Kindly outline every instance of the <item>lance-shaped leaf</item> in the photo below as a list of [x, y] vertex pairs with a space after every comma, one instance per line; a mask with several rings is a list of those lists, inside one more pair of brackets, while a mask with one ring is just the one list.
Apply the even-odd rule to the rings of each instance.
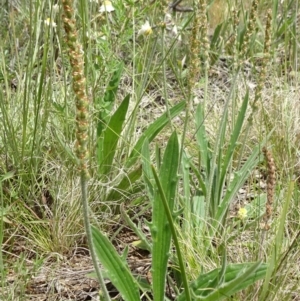
[[94, 227], [92, 227], [92, 232], [94, 243], [95, 250], [98, 258], [101, 263], [105, 269], [108, 276], [110, 280], [120, 293], [125, 301], [139, 301], [140, 297], [139, 290], [137, 282], [133, 276], [126, 262], [117, 252], [114, 247], [106, 236]]
[[99, 170], [100, 174], [104, 174], [104, 175], [108, 174], [111, 170], [112, 165], [116, 150], [117, 144], [119, 140], [125, 119], [129, 103], [130, 96], [128, 94], [111, 118], [108, 124], [106, 129], [103, 133], [103, 136], [99, 139], [98, 144], [98, 156]]
[[[159, 301], [164, 301], [166, 276], [171, 242], [171, 232], [170, 225], [166, 216], [166, 211], [162, 199], [161, 193], [156, 189], [154, 190], [153, 211], [151, 231], [153, 241], [152, 246], [152, 268], [153, 290], [153, 299]], [[162, 187], [165, 198], [167, 201], [170, 212], [173, 213], [174, 209], [174, 202], [178, 178], [177, 176], [179, 161], [179, 145], [176, 133], [174, 131], [168, 142], [160, 169], [159, 174], [160, 187]]]
[[[267, 269], [267, 265], [260, 262], [250, 263], [235, 264], [227, 265], [222, 275], [223, 281], [220, 277], [221, 270], [222, 269], [218, 268], [205, 274], [200, 275], [196, 280], [191, 283], [191, 287], [192, 293], [196, 300], [215, 301], [228, 300], [231, 296], [240, 291], [253, 284], [257, 281], [264, 278]], [[185, 291], [179, 296], [177, 297], [176, 301], [186, 301]], [[217, 286], [213, 286], [212, 283], [218, 284]]]

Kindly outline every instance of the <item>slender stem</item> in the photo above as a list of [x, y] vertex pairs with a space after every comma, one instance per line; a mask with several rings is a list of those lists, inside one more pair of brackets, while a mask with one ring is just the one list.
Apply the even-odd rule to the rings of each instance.
[[106, 301], [110, 301], [111, 300], [107, 290], [97, 259], [97, 255], [96, 254], [92, 237], [91, 227], [89, 217], [88, 195], [87, 184], [87, 179], [84, 173], [82, 173], [80, 178], [81, 182], [82, 204], [84, 223], [87, 239], [90, 252], [94, 268], [95, 268], [96, 274], [99, 281], [100, 287], [102, 291], [100, 295], [100, 300]]

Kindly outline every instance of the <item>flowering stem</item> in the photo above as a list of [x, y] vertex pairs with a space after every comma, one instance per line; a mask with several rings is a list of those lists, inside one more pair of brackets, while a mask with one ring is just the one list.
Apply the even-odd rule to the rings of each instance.
[[111, 300], [104, 282], [104, 280], [98, 263], [93, 241], [89, 217], [88, 194], [87, 188], [88, 178], [88, 151], [87, 147], [88, 139], [88, 132], [89, 120], [88, 113], [89, 101], [86, 92], [86, 79], [83, 71], [84, 67], [84, 62], [82, 54], [80, 50], [81, 46], [78, 41], [76, 28], [75, 27], [76, 22], [73, 13], [73, 0], [62, 0], [64, 14], [63, 19], [67, 43], [69, 50], [69, 56], [72, 69], [73, 87], [76, 97], [76, 153], [79, 163], [80, 178], [81, 184], [82, 201], [84, 224], [89, 248], [93, 263], [100, 286], [101, 290], [100, 301], [109, 301]]
[[110, 301], [111, 300], [107, 290], [106, 287], [97, 259], [96, 252], [95, 252], [90, 223], [89, 218], [89, 208], [87, 198], [88, 194], [87, 187], [87, 179], [84, 174], [81, 174], [80, 180], [81, 180], [82, 205], [82, 207], [84, 220], [84, 224], [88, 243], [92, 260], [98, 280], [100, 285], [101, 291], [100, 296], [100, 300], [106, 301]]

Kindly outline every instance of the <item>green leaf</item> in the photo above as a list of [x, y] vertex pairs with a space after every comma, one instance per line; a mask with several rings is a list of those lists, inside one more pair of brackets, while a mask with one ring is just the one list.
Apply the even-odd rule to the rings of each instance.
[[153, 201], [154, 193], [154, 179], [151, 167], [150, 156], [149, 146], [149, 142], [147, 138], [146, 138], [143, 145], [142, 150], [142, 159], [143, 177], [145, 184], [146, 182], [146, 187], [150, 200]]
[[[225, 217], [230, 202], [225, 203], [222, 199], [222, 196], [224, 192], [225, 181], [226, 177], [231, 173], [231, 164], [233, 155], [236, 148], [238, 139], [240, 135], [245, 118], [245, 116], [248, 105], [249, 96], [247, 92], [238, 115], [237, 119], [232, 131], [230, 140], [224, 156], [223, 154], [224, 150], [225, 138], [225, 130], [227, 126], [226, 122], [227, 118], [223, 117], [221, 125], [219, 130], [220, 132], [219, 138], [220, 136], [220, 147], [215, 149], [215, 152], [219, 152], [216, 156], [217, 162], [214, 172], [214, 177], [210, 176], [212, 181], [209, 182], [214, 185], [209, 187], [212, 193], [212, 200], [210, 208], [213, 218], [217, 218], [216, 216], [221, 213], [223, 217], [217, 221], [222, 225], [223, 219]], [[220, 212], [220, 208], [222, 208], [223, 212]], [[224, 113], [224, 116], [227, 116], [227, 113]]]
[[108, 86], [106, 89], [103, 99], [100, 99], [100, 102], [101, 110], [99, 114], [99, 120], [97, 126], [97, 137], [100, 137], [108, 122], [108, 119], [110, 115], [111, 110], [112, 110], [119, 84], [120, 79], [123, 71], [123, 66], [124, 66], [123, 62], [121, 62], [118, 67], [116, 71], [113, 74], [110, 81]]
[[[208, 217], [205, 216], [205, 197], [203, 196], [194, 196], [192, 199], [192, 211], [193, 215], [189, 222], [194, 224], [192, 225], [194, 229], [197, 229], [197, 232], [200, 238], [201, 234], [202, 235], [205, 228], [205, 223]], [[195, 230], [190, 230], [193, 231]]]
[[294, 181], [290, 181], [288, 184], [287, 190], [284, 197], [283, 196], [284, 201], [282, 207], [281, 213], [279, 217], [277, 217], [277, 221], [276, 232], [272, 249], [268, 259], [268, 269], [265, 277], [264, 282], [260, 296], [261, 300], [266, 300], [268, 295], [270, 292], [270, 288], [277, 285], [276, 281], [278, 281], [278, 277], [272, 277], [276, 273], [278, 273], [278, 266], [284, 266], [286, 261], [289, 257], [287, 256], [287, 252], [293, 248], [289, 247], [288, 251], [282, 252], [282, 249], [284, 245], [284, 235], [287, 217], [289, 209], [290, 204], [293, 199], [293, 195], [295, 187]]
[[[128, 160], [126, 163], [126, 167], [130, 167], [131, 166], [135, 163], [140, 153], [145, 140], [146, 140], [147, 138], [150, 143], [156, 136], [170, 121], [169, 117], [167, 113], [165, 113], [161, 116], [154, 122], [148, 127], [139, 139], [131, 152]], [[184, 109], [185, 105], [185, 101], [182, 101], [170, 109], [170, 118], [174, 118], [176, 116]]]
[[[140, 179], [142, 174], [142, 170], [141, 166], [138, 166], [137, 168], [128, 174], [125, 174], [119, 184], [112, 189], [106, 198], [106, 201], [116, 201], [120, 200], [125, 196], [129, 196], [133, 189], [133, 185]], [[143, 186], [141, 184], [141, 190]]]
[[96, 253], [99, 260], [105, 269], [108, 276], [110, 280], [113, 284], [118, 290], [125, 301], [139, 301], [140, 299], [139, 288], [137, 282], [129, 269], [127, 264], [120, 256], [116, 251], [114, 247], [106, 236], [99, 231], [94, 227], [92, 227], [92, 232], [94, 243]]
[[228, 148], [227, 148], [225, 157], [223, 161], [221, 172], [220, 182], [220, 186], [219, 191], [223, 191], [224, 181], [225, 183], [225, 177], [228, 173], [229, 169], [230, 168], [233, 154], [236, 148], [238, 139], [240, 135], [245, 118], [247, 107], [248, 107], [249, 95], [248, 90], [245, 96], [234, 127], [232, 132], [230, 142]]
[[[240, 270], [230, 271], [226, 274], [227, 278], [224, 283], [205, 298], [202, 300], [209, 301], [216, 301], [216, 300], [220, 301], [228, 298], [239, 291], [245, 288], [254, 283], [258, 280], [263, 279], [266, 272], [267, 266], [266, 264], [261, 265], [261, 262], [258, 262], [245, 267]], [[232, 278], [232, 280], [228, 279]]]
[[3, 182], [7, 180], [12, 178], [14, 176], [15, 172], [16, 171], [10, 171], [2, 175], [0, 175], [0, 181]]
[[263, 160], [263, 156], [259, 154], [262, 146], [258, 144], [255, 148], [250, 156], [239, 171], [235, 172], [233, 180], [229, 184], [224, 196], [223, 202], [219, 205], [214, 224], [211, 228], [216, 227], [221, 224], [227, 213], [228, 208], [231, 202], [234, 198], [239, 190], [245, 182], [249, 176], [252, 170], [256, 167], [259, 162]]
[[123, 124], [125, 120], [128, 108], [130, 96], [128, 94], [111, 118], [109, 123], [106, 129], [103, 133], [103, 139], [99, 139], [98, 144], [98, 158], [99, 170], [100, 174], [107, 175], [111, 170], [112, 165], [116, 150], [117, 144], [119, 140], [122, 129]]
[[[191, 283], [192, 292], [196, 300], [215, 301], [219, 301], [230, 298], [234, 294], [240, 291], [253, 284], [257, 281], [264, 278], [267, 269], [267, 265], [260, 262], [254, 263], [247, 263], [226, 265], [225, 272], [221, 272], [222, 268], [218, 268], [205, 274], [200, 275], [196, 280]], [[186, 301], [185, 291], [175, 300], [178, 301]], [[223, 281], [219, 281], [222, 279], [218, 279], [220, 276], [220, 272], [223, 276]], [[211, 283], [218, 283], [217, 287], [212, 286]]]
[[[171, 232], [170, 225], [166, 216], [166, 209], [163, 202], [161, 194], [156, 189], [154, 192], [153, 212], [151, 232], [153, 241], [152, 254], [153, 258], [152, 263], [153, 291], [153, 299], [159, 301], [164, 301], [166, 276], [171, 242]], [[174, 209], [174, 202], [178, 178], [177, 175], [179, 163], [179, 142], [175, 131], [170, 138], [167, 145], [159, 173], [159, 187], [162, 187], [164, 197], [167, 202], [168, 209], [172, 213]]]

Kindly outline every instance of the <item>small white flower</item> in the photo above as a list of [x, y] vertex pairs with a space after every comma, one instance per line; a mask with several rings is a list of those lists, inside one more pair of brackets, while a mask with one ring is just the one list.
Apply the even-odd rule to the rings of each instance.
[[168, 13], [167, 13], [164, 18], [164, 22], [168, 25], [172, 24], [172, 15]]
[[138, 36], [143, 35], [147, 36], [152, 34], [153, 31], [149, 23], [149, 21], [146, 21], [142, 26], [140, 30], [138, 32]]
[[172, 29], [172, 33], [175, 37], [176, 36], [178, 35], [178, 30], [176, 25], [174, 25]]
[[105, 0], [101, 6], [99, 10], [100, 13], [109, 12], [111, 12], [115, 10], [115, 9], [112, 4], [111, 1], [109, 1]]
[[95, 40], [97, 37], [97, 36], [94, 32], [90, 32], [90, 34], [87, 30], [86, 35], [86, 37], [91, 40]]
[[252, 82], [248, 82], [247, 84], [250, 89], [253, 90], [254, 90], [254, 89], [257, 85], [256, 84]]
[[53, 12], [56, 13], [59, 11], [59, 6], [60, 5], [56, 4], [54, 5], [53, 6]]
[[178, 67], [179, 65], [180, 69], [183, 69], [185, 65], [186, 61], [186, 54], [180, 62], [180, 60], [176, 61], [178, 62]]
[[174, 25], [171, 32], [174, 37], [178, 39], [176, 40], [180, 42], [182, 41], [182, 38], [181, 34], [178, 33], [178, 29], [176, 25]]
[[92, 30], [89, 34], [89, 32], [86, 32], [86, 37], [91, 40], [97, 40], [99, 38], [102, 40], [106, 40], [106, 36], [102, 35], [104, 34], [100, 32], [92, 32]]
[[44, 21], [45, 25], [50, 26], [54, 28], [57, 27], [56, 23], [50, 20], [52, 19], [48, 18], [45, 20]]

